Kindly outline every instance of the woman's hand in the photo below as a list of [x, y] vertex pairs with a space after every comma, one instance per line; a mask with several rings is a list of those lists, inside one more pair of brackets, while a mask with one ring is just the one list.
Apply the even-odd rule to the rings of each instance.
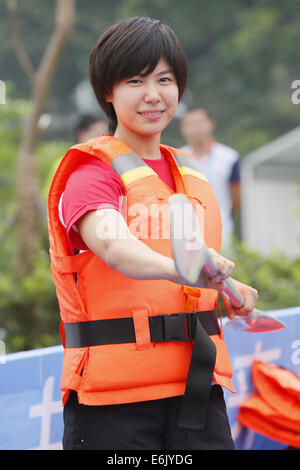
[[225, 287], [222, 281], [230, 277], [234, 269], [235, 265], [234, 263], [221, 255], [211, 248], [208, 249], [213, 263], [215, 267], [218, 272], [217, 275], [211, 278], [206, 274], [205, 270], [202, 271], [197, 281], [197, 284], [200, 283], [200, 287], [222, 290]]
[[214, 289], [221, 291], [224, 287], [224, 283], [222, 281], [230, 277], [235, 266], [234, 263], [216, 252], [214, 249], [210, 248], [208, 250], [212, 259], [213, 263], [216, 268], [218, 272], [216, 276], [212, 278], [209, 277], [204, 270], [201, 271], [198, 278], [196, 282], [192, 284], [190, 284], [179, 276], [175, 281], [180, 284], [191, 285], [195, 287]]
[[229, 319], [233, 319], [237, 315], [242, 316], [246, 316], [251, 313], [253, 309], [254, 309], [258, 299], [258, 294], [257, 290], [251, 287], [231, 278], [231, 280], [235, 285], [236, 288], [244, 298], [244, 305], [239, 309], [233, 307], [229, 299], [224, 295], [223, 299], [226, 312]]

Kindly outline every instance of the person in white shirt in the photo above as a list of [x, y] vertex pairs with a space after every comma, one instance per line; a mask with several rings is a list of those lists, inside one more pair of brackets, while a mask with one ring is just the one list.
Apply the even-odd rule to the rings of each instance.
[[213, 134], [215, 127], [215, 123], [208, 114], [207, 110], [200, 107], [195, 107], [187, 110], [182, 116], [180, 126], [181, 132], [187, 144], [182, 149], [195, 155], [199, 164], [199, 170], [206, 175], [213, 188], [220, 207], [222, 219], [222, 248], [230, 247], [232, 237], [234, 230], [234, 223], [233, 214], [240, 208], [240, 174], [239, 155], [236, 150], [215, 140]]

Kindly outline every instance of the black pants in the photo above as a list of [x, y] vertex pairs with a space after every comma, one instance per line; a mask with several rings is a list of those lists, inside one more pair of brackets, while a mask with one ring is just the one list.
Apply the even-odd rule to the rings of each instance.
[[212, 385], [211, 390], [209, 404], [207, 412], [205, 427], [202, 431], [190, 431], [178, 427], [177, 423], [183, 396], [128, 404], [101, 406], [89, 406], [78, 404], [76, 392], [71, 392], [69, 400], [64, 409], [64, 427], [63, 450], [198, 450], [230, 450], [234, 449], [222, 388], [218, 385]]

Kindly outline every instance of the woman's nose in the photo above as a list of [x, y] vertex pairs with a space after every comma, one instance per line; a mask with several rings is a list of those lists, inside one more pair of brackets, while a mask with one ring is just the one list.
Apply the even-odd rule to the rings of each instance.
[[160, 101], [161, 99], [161, 97], [158, 89], [156, 85], [155, 84], [152, 84], [148, 85], [145, 91], [145, 98], [144, 96], [145, 102], [150, 102], [155, 103]]

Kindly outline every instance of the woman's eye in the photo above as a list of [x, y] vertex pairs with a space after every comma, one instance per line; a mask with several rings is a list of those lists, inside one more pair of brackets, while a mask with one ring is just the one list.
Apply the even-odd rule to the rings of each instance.
[[172, 80], [168, 77], [161, 77], [160, 80], [162, 83], [166, 83], [171, 81]]
[[133, 84], [138, 84], [142, 81], [138, 79], [132, 79], [128, 81], [128, 83]]

